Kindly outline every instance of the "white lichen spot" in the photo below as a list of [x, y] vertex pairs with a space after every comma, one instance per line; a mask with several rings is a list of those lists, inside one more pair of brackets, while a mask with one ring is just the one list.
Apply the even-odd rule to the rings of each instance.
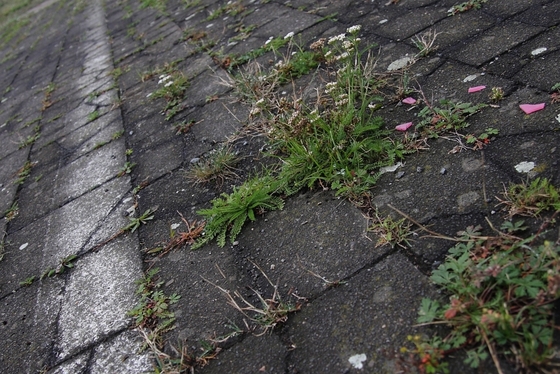
[[363, 354], [358, 354], [351, 356], [348, 360], [351, 365], [355, 368], [358, 369], [362, 369], [363, 367], [363, 362], [367, 359], [366, 355], [362, 353]]
[[515, 166], [516, 171], [520, 173], [528, 173], [535, 168], [535, 164], [536, 163], [532, 162], [523, 161], [516, 165]]

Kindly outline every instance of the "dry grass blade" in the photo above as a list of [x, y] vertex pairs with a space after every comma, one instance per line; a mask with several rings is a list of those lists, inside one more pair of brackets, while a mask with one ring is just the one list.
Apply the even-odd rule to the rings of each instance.
[[272, 297], [268, 298], [264, 298], [261, 294], [252, 288], [250, 288], [255, 294], [259, 300], [261, 306], [256, 306], [241, 295], [239, 291], [232, 292], [204, 278], [203, 279], [224, 293], [228, 301], [228, 304], [241, 313], [249, 320], [257, 324], [262, 328], [262, 332], [255, 336], [261, 336], [274, 329], [277, 325], [287, 321], [289, 313], [297, 311], [302, 307], [299, 303], [294, 305], [282, 301], [278, 291], [278, 287], [272, 283], [266, 274], [258, 265], [251, 261], [254, 266], [259, 269], [263, 275], [274, 289]]

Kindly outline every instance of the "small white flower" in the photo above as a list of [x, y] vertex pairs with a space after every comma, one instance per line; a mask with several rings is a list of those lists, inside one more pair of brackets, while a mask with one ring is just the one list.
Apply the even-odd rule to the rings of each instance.
[[273, 39], [272, 35], [270, 38], [269, 36], [269, 38], [265, 43], [265, 45], [269, 44]]
[[255, 105], [259, 105], [263, 103], [264, 103], [264, 98], [262, 98], [258, 100], [255, 104]]
[[340, 55], [335, 57], [335, 60], [338, 60], [336, 61], [347, 58], [349, 56], [348, 52], [345, 52]]
[[335, 104], [337, 106], [341, 106], [346, 104], [350, 101], [347, 99], [342, 99], [344, 100], [336, 101]]
[[348, 33], [355, 33], [361, 30], [361, 25], [356, 25], [349, 27], [347, 30]]
[[325, 53], [325, 58], [327, 58], [332, 55], [332, 50], [331, 52], [330, 50]]
[[348, 50], [353, 46], [351, 42], [347, 40], [346, 39], [343, 43], [343, 47]]
[[168, 87], [172, 85], [173, 83], [173, 81], [171, 81], [167, 82], [164, 86], [164, 87]]
[[293, 37], [294, 36], [294, 32], [289, 32], [289, 33], [285, 35], [284, 39], [288, 39]]
[[341, 41], [347, 36], [344, 33], [330, 38], [328, 42], [328, 44], [332, 44], [336, 42], [337, 41]]

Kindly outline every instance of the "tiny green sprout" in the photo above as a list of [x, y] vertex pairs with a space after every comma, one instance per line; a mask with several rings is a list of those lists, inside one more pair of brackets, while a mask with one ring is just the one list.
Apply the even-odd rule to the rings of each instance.
[[93, 149], [95, 150], [100, 148], [104, 146], [110, 142], [106, 141], [99, 141], [101, 142], [97, 142], [94, 146]]
[[128, 156], [132, 155], [133, 151], [132, 149], [126, 149], [125, 154]]
[[54, 276], [62, 274], [66, 269], [70, 269], [74, 267], [74, 262], [77, 258], [77, 255], [72, 254], [62, 259], [57, 267], [55, 268], [48, 269], [41, 275], [40, 280], [44, 279], [46, 277], [54, 277]]
[[29, 277], [19, 283], [21, 287], [22, 286], [25, 287], [32, 285], [36, 278], [35, 276], [30, 276], [32, 277]]
[[118, 177], [121, 177], [132, 172], [132, 170], [136, 165], [136, 163], [132, 163], [127, 161], [123, 167], [121, 168], [117, 174]]
[[18, 203], [16, 200], [15, 202], [13, 202], [11, 206], [4, 214], [6, 221], [10, 222], [12, 220], [17, 216], [19, 212], [19, 208]]
[[88, 115], [87, 119], [89, 120], [87, 121], [93, 121], [100, 117], [100, 115], [99, 111], [96, 110], [94, 111]]
[[124, 132], [124, 130], [119, 130], [121, 131], [118, 131], [112, 134], [112, 140], [116, 140], [123, 136]]
[[138, 229], [141, 225], [142, 224], [148, 224], [146, 223], [154, 218], [154, 210], [150, 209], [147, 209], [140, 217], [134, 218], [129, 218], [131, 222], [126, 226], [122, 228], [121, 229], [122, 232], [128, 232], [132, 233]]

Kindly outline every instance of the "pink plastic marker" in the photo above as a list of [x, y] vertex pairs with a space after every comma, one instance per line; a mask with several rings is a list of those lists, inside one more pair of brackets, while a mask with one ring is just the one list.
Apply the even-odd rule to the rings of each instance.
[[537, 111], [544, 109], [545, 105], [545, 103], [541, 103], [537, 104], [523, 104], [519, 105], [520, 109], [527, 114], [530, 114]]
[[397, 126], [394, 128], [398, 131], [405, 131], [413, 125], [412, 121], [407, 123], [404, 123]]
[[471, 87], [468, 89], [468, 93], [473, 93], [481, 91], [485, 89], [487, 87], [485, 86], [474, 86], [476, 87]]
[[402, 100], [403, 103], [412, 105], [416, 103], [417, 102], [416, 99], [415, 99], [411, 97], [408, 97]]

